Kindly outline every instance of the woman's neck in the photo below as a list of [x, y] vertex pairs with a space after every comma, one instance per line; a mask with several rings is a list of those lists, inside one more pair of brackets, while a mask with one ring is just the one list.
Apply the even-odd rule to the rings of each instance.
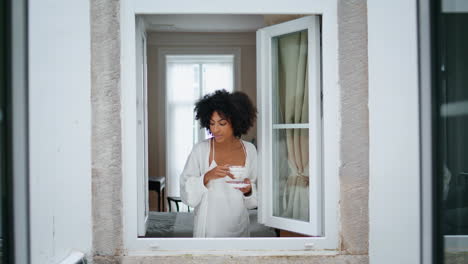
[[239, 139], [233, 136], [233, 137], [228, 138], [225, 140], [221, 142], [217, 142], [215, 139], [214, 141], [217, 146], [223, 148], [229, 148], [236, 144], [239, 140]]

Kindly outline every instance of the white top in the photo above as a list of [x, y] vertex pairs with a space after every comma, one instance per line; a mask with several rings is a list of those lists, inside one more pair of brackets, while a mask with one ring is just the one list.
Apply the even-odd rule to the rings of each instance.
[[184, 203], [195, 208], [194, 214], [194, 237], [248, 237], [249, 216], [247, 209], [257, 208], [256, 178], [257, 180], [257, 154], [254, 145], [245, 141], [241, 141], [245, 147], [246, 155], [245, 167], [247, 172], [245, 176], [251, 180], [252, 186], [252, 194], [246, 198], [240, 190], [236, 189], [230, 184], [226, 183], [224, 178], [209, 181], [207, 188], [203, 183], [203, 176], [210, 170], [217, 166], [214, 159], [209, 165], [210, 143], [209, 139], [196, 144], [188, 158], [185, 166], [180, 178], [180, 184], [181, 198]]

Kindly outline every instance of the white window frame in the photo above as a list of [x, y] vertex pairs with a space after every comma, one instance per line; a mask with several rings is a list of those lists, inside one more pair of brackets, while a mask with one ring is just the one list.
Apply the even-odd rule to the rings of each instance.
[[[160, 0], [121, 0], [121, 52], [122, 104], [122, 116], [123, 208], [123, 225], [124, 247], [126, 255], [171, 255], [194, 254], [271, 255], [334, 255], [339, 254], [339, 232], [338, 217], [339, 205], [338, 200], [339, 136], [340, 130], [339, 115], [338, 46], [337, 5], [336, 1], [318, 1], [302, 0], [280, 1], [275, 2], [264, 0], [252, 1], [240, 0], [234, 5], [228, 1], [215, 5], [187, 0], [168, 2]], [[137, 184], [135, 174], [137, 164], [136, 157], [136, 142], [135, 71], [135, 16], [142, 14], [175, 14], [175, 13], [198, 14], [316, 14], [322, 16], [322, 25], [323, 113], [324, 145], [328, 149], [323, 158], [324, 184], [328, 186], [333, 186], [333, 190], [324, 194], [324, 209], [325, 237], [265, 238], [208, 238], [204, 239], [190, 238], [137, 238]]]
[[148, 129], [147, 114], [147, 49], [146, 51], [147, 39], [146, 32], [144, 23], [142, 19], [138, 19], [136, 23], [137, 30], [136, 35], [136, 47], [137, 53], [136, 62], [137, 60], [136, 71], [137, 75], [136, 82], [137, 98], [136, 96], [137, 118], [137, 159], [139, 166], [137, 167], [138, 191], [138, 235], [143, 237], [146, 232], [149, 211], [148, 182], [148, 136], [147, 131]]
[[235, 47], [213, 47], [209, 48], [205, 47], [165, 47], [163, 48], [158, 48], [157, 62], [159, 71], [158, 70], [159, 87], [164, 88], [166, 83], [166, 56], [171, 55], [234, 55], [234, 83], [233, 87], [234, 91], [241, 91], [241, 48]]
[[[268, 226], [299, 233], [316, 236], [323, 236], [322, 224], [323, 218], [322, 202], [323, 187], [327, 187], [326, 192], [337, 192], [333, 185], [322, 185], [322, 129], [321, 106], [321, 73], [320, 20], [319, 16], [309, 16], [264, 28], [257, 32], [258, 45], [257, 62], [266, 67], [259, 67], [258, 90], [262, 93], [257, 95], [257, 105], [261, 114], [259, 114], [259, 125], [258, 163], [259, 171], [264, 172], [259, 179], [258, 187], [261, 198], [261, 211], [259, 219]], [[273, 216], [273, 178], [266, 175], [273, 175], [273, 130], [278, 129], [306, 128], [309, 132], [309, 189], [309, 222]], [[278, 110], [273, 109], [273, 66], [274, 62], [271, 57], [273, 46], [271, 40], [275, 37], [307, 29], [308, 43], [308, 68], [309, 123], [303, 124], [274, 124], [273, 113]]]

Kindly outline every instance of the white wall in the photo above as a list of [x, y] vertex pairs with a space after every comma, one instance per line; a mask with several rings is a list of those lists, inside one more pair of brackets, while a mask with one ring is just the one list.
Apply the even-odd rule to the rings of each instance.
[[417, 22], [417, 0], [399, 0], [391, 1], [369, 0], [367, 4], [368, 10], [368, 47], [369, 69], [370, 181], [369, 207], [370, 231], [369, 251], [370, 263], [386, 264], [384, 263], [413, 264], [420, 263], [420, 187], [419, 118]]
[[89, 1], [53, 0], [29, 1], [29, 93], [30, 165], [30, 195], [31, 255], [32, 263], [57, 263], [66, 257], [73, 249], [87, 253], [91, 252], [92, 231], [91, 226], [91, 140], [90, 63], [90, 12]]

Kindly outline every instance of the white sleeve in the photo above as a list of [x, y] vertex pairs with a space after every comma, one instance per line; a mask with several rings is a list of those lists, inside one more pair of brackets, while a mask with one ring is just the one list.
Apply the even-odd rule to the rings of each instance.
[[204, 173], [202, 176], [197, 150], [194, 146], [191, 153], [188, 158], [183, 171], [180, 177], [180, 190], [181, 198], [183, 202], [191, 207], [197, 207], [201, 201], [203, 196], [207, 190], [203, 182], [204, 180]]
[[251, 194], [248, 196], [244, 196], [244, 203], [247, 209], [252, 209], [257, 208], [258, 204], [257, 199], [257, 190], [256, 186], [257, 176], [257, 153], [255, 147], [252, 145], [248, 147], [253, 150], [249, 152], [250, 160], [250, 165], [249, 176], [248, 176], [251, 182], [252, 188]]

